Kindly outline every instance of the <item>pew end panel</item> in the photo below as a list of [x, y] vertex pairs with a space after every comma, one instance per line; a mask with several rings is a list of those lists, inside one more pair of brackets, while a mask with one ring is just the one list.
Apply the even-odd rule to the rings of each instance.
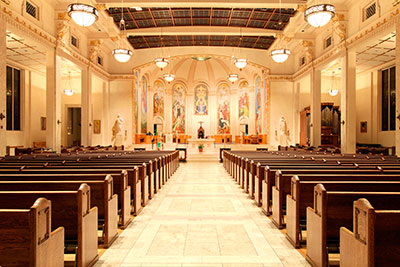
[[114, 194], [113, 185], [113, 179], [111, 175], [107, 175], [105, 179], [104, 192], [104, 197], [105, 195], [104, 201], [105, 213], [104, 217], [105, 217], [104, 241], [104, 246], [107, 248], [115, 241], [118, 236], [118, 195]]
[[99, 257], [97, 249], [98, 247], [97, 226], [98, 222], [98, 211], [97, 207], [90, 208], [90, 187], [86, 184], [82, 184], [78, 191], [77, 197], [78, 199], [78, 240], [77, 263], [78, 267], [90, 267], [94, 265], [97, 261]]
[[325, 214], [326, 200], [326, 191], [322, 184], [318, 184], [314, 190], [314, 204], [313, 208], [309, 207], [307, 209], [307, 248], [306, 259], [312, 266], [317, 267], [326, 266], [327, 262], [326, 253], [326, 231], [327, 233], [326, 224], [327, 219]]
[[300, 248], [300, 236], [301, 232], [300, 225], [300, 218], [299, 207], [300, 205], [298, 200], [300, 196], [299, 179], [296, 175], [291, 180], [291, 194], [286, 196], [286, 209], [287, 213], [286, 214], [287, 218], [286, 223], [286, 236], [290, 243], [296, 248]]
[[123, 230], [124, 229], [132, 222], [131, 213], [131, 186], [128, 185], [128, 172], [124, 169], [123, 172], [120, 187], [121, 185], [120, 194], [120, 198], [119, 202], [121, 203], [121, 211], [120, 226]]

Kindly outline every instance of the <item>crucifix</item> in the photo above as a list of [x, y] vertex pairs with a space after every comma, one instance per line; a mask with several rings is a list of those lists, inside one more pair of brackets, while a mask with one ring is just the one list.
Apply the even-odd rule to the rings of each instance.
[[199, 121], [200, 127], [202, 127], [202, 125], [204, 122], [203, 121]]

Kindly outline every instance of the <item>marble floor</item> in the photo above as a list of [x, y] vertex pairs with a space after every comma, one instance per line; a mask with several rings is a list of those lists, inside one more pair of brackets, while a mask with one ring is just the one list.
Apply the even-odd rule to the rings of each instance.
[[302, 255], [290, 245], [284, 236], [238, 186], [232, 179], [219, 162], [188, 162], [181, 165], [174, 175], [151, 202], [133, 222], [106, 251], [95, 266], [110, 267], [119, 266], [123, 267], [150, 266], [156, 267], [195, 266], [221, 267], [234, 266], [238, 267], [253, 266], [309, 266]]

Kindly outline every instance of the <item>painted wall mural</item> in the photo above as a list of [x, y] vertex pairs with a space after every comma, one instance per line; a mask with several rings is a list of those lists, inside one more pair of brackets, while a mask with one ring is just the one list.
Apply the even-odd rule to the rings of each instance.
[[182, 84], [178, 83], [173, 86], [172, 105], [172, 132], [175, 133], [185, 133], [185, 99], [186, 95], [185, 92], [185, 88]]
[[217, 90], [218, 115], [218, 120], [217, 133], [220, 134], [229, 134], [230, 132], [230, 104], [229, 85], [225, 83], [221, 84], [220, 84]]
[[147, 133], [147, 79], [144, 77], [142, 77], [142, 81], [141, 100], [141, 133]]
[[246, 81], [241, 81], [239, 85], [239, 118], [244, 117], [242, 116], [249, 118], [249, 101], [248, 86], [248, 82]]
[[203, 84], [200, 84], [195, 87], [195, 94], [194, 98], [195, 104], [194, 102], [195, 111], [195, 115], [208, 115], [208, 89], [207, 85]]
[[262, 117], [261, 113], [262, 111], [261, 107], [262, 103], [261, 96], [261, 92], [262, 88], [261, 79], [258, 75], [255, 82], [255, 125], [256, 133], [261, 134], [262, 132], [261, 117]]
[[134, 114], [135, 125], [134, 132], [137, 133], [138, 131], [138, 127], [139, 123], [138, 119], [138, 115], [139, 97], [139, 80], [138, 73], [139, 72], [135, 71], [134, 76], [135, 77], [134, 84], [134, 106], [133, 104]]
[[154, 117], [159, 116], [163, 118], [164, 118], [164, 92], [165, 90], [164, 85], [160, 80], [156, 80], [154, 84], [153, 106], [153, 115]]

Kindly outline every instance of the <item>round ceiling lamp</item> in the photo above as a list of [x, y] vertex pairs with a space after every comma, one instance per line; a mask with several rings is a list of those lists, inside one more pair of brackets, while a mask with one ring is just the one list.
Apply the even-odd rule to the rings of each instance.
[[175, 78], [175, 75], [173, 74], [165, 74], [163, 75], [164, 79], [168, 82], [172, 82]]
[[65, 95], [70, 96], [74, 95], [74, 90], [70, 89], [65, 89], [64, 92]]
[[247, 59], [243, 58], [236, 58], [234, 61], [235, 66], [240, 70], [242, 70], [245, 66], [246, 68], [247, 63]]
[[87, 27], [93, 24], [98, 18], [98, 10], [94, 7], [90, 5], [79, 3], [73, 3], [68, 6], [68, 14], [74, 21], [77, 24], [84, 27]]
[[310, 6], [305, 10], [304, 15], [305, 20], [312, 26], [315, 27], [321, 27], [327, 24], [335, 15], [335, 8], [333, 5], [329, 4], [320, 4], [318, 5]]
[[228, 76], [228, 80], [233, 83], [238, 80], [238, 76], [239, 78], [238, 74], [229, 74]]
[[130, 59], [132, 55], [133, 54], [131, 50], [123, 48], [116, 48], [118, 49], [114, 49], [112, 53], [115, 59], [119, 62], [124, 63], [130, 60]]
[[158, 67], [162, 70], [163, 69], [167, 66], [169, 62], [168, 63], [168, 59], [164, 58], [156, 58], [154, 61], [157, 67]]
[[328, 91], [329, 95], [332, 96], [336, 96], [338, 93], [338, 89], [331, 89], [329, 90]]
[[271, 55], [273, 60], [277, 63], [281, 63], [285, 62], [288, 58], [290, 54], [290, 50], [288, 49], [275, 49], [271, 51]]

